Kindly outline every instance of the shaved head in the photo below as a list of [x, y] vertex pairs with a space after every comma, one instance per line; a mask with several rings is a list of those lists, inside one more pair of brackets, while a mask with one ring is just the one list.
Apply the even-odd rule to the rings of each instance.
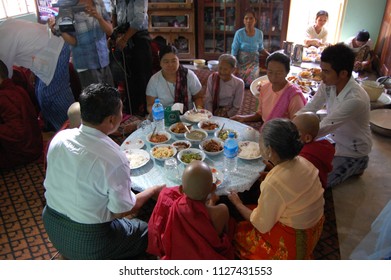
[[292, 121], [296, 126], [302, 138], [306, 135], [310, 135], [313, 140], [317, 137], [319, 130], [319, 118], [315, 113], [309, 112], [307, 112], [296, 116]]
[[190, 198], [194, 200], [206, 200], [207, 196], [213, 191], [213, 176], [211, 170], [207, 164], [201, 161], [192, 161], [185, 169], [183, 174], [182, 179], [183, 192]]

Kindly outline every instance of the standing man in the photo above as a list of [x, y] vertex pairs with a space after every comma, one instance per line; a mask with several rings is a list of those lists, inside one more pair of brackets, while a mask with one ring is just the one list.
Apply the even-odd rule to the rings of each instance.
[[22, 66], [31, 70], [37, 77], [35, 87], [35, 91], [37, 98], [45, 124], [45, 130], [59, 130], [67, 119], [67, 111], [69, 107], [75, 100], [70, 87], [69, 70], [70, 49], [68, 44], [66, 44], [62, 38], [48, 35], [47, 26], [40, 24], [22, 20], [14, 19], [8, 19], [0, 24], [0, 58], [7, 66], [10, 78], [13, 73], [13, 65]]
[[132, 184], [128, 159], [118, 145], [107, 135], [116, 131], [122, 119], [122, 104], [119, 92], [113, 87], [102, 84], [93, 84], [84, 89], [79, 99], [82, 123], [78, 128], [62, 130], [53, 137], [48, 150], [46, 177], [44, 183], [46, 200], [47, 204], [43, 211], [43, 220], [46, 231], [55, 248], [59, 250], [64, 257], [71, 259], [127, 259], [132, 258], [144, 252], [147, 247], [147, 223], [138, 219], [126, 217], [135, 213], [150, 197], [158, 195], [163, 186], [155, 186], [135, 195], [131, 189]]
[[355, 58], [355, 54], [349, 47], [342, 43], [327, 47], [322, 53], [320, 66], [322, 70], [322, 82], [317, 92], [309, 103], [296, 114], [310, 111], [314, 113], [326, 105], [327, 111], [327, 115], [320, 123], [319, 137], [325, 136], [329, 134], [336, 144], [336, 152], [333, 161], [333, 170], [329, 173], [327, 187], [332, 187], [344, 181], [348, 178], [355, 175], [361, 175], [367, 167], [369, 159], [368, 155], [372, 146], [369, 122], [370, 104], [369, 97], [363, 88], [353, 79], [352, 74]]
[[53, 33], [59, 32], [64, 40], [71, 45], [72, 57], [74, 66], [78, 73], [78, 75], [83, 89], [93, 83], [106, 83], [113, 86], [113, 79], [109, 65], [109, 51], [107, 47], [107, 36], [111, 35], [113, 30], [109, 13], [107, 11], [103, 0], [80, 0], [78, 5], [85, 8], [81, 10], [73, 12], [75, 32], [63, 32], [59, 31], [56, 23], [53, 18], [49, 19], [49, 25]]
[[[151, 39], [148, 32], [148, 0], [113, 0], [112, 5], [112, 22], [117, 31], [114, 39], [116, 50], [124, 52], [120, 57], [124, 57], [128, 82], [128, 93], [131, 97], [131, 110], [133, 115], [145, 116], [146, 112], [146, 88], [149, 80], [152, 74], [152, 60]], [[124, 102], [127, 107], [129, 102]]]

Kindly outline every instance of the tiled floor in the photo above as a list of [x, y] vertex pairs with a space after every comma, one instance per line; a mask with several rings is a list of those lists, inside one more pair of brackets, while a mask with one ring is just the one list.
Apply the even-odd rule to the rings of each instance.
[[389, 138], [373, 133], [373, 147], [370, 156], [369, 166], [362, 176], [358, 178], [352, 178], [334, 188], [333, 193], [340, 249], [341, 259], [348, 259], [351, 253], [370, 230], [372, 222], [374, 221], [384, 207], [391, 199], [391, 138]]

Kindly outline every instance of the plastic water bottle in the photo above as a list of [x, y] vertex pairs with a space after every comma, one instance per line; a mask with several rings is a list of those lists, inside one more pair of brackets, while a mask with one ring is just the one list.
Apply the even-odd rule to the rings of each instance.
[[225, 157], [224, 162], [224, 172], [230, 173], [238, 171], [237, 170], [237, 159], [238, 151], [239, 149], [237, 140], [235, 138], [235, 134], [232, 132], [230, 132], [229, 135], [224, 144], [224, 153]]
[[161, 104], [159, 98], [155, 99], [154, 105], [152, 106], [152, 110], [153, 120], [156, 127], [156, 131], [163, 131], [165, 130], [164, 119], [164, 109], [162, 104]]

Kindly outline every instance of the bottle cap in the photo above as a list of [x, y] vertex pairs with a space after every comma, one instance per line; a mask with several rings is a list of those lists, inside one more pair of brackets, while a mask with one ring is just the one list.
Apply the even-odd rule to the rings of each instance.
[[154, 103], [160, 103], [160, 99], [158, 98], [156, 98]]
[[231, 138], [234, 138], [235, 136], [234, 132], [231, 131], [231, 133], [230, 131], [228, 136]]

